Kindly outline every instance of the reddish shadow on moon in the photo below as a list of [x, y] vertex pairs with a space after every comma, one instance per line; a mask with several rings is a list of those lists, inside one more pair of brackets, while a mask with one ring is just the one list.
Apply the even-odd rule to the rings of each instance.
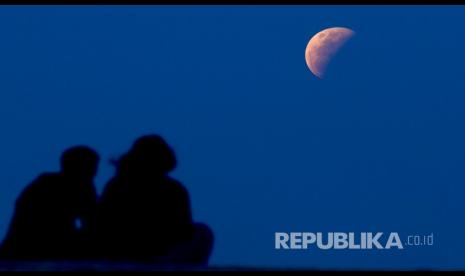
[[331, 60], [350, 38], [356, 33], [350, 29], [343, 27], [333, 27], [321, 31], [312, 37], [307, 45], [305, 52], [305, 57], [307, 65], [313, 74], [323, 80], [328, 66]]

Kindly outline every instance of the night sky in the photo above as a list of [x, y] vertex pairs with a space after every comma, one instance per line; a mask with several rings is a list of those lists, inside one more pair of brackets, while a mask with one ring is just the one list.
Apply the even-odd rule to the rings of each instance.
[[[210, 264], [214, 266], [337, 268], [425, 268], [450, 269], [465, 268], [465, 27], [465, 7], [459, 6], [184, 6], [130, 6], [26, 7], [2, 6], [0, 12], [0, 237], [4, 236], [13, 211], [14, 201], [24, 187], [41, 172], [58, 170], [60, 152], [72, 145], [87, 144], [100, 152], [102, 161], [96, 182], [100, 192], [113, 173], [109, 160], [123, 154], [138, 136], [150, 133], [160, 133], [176, 151], [180, 164], [173, 174], [190, 191], [194, 219], [209, 224], [215, 232], [216, 242]], [[402, 235], [434, 233], [434, 246], [389, 250], [306, 250], [286, 251], [273, 249], [275, 231], [291, 232], [398, 232]], [[323, 29], [336, 26], [348, 27], [357, 33], [331, 61], [324, 79], [315, 78], [305, 63], [304, 51], [310, 38]]]

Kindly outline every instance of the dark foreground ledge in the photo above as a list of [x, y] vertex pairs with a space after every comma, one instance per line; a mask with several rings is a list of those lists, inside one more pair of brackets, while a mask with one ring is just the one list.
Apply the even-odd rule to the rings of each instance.
[[238, 267], [228, 266], [224, 267], [216, 266], [193, 266], [171, 265], [166, 265], [154, 263], [153, 264], [147, 263], [115, 262], [97, 261], [0, 261], [0, 272], [21, 271], [42, 272], [40, 271], [49, 272], [93, 271], [126, 272], [170, 272], [174, 271], [179, 272], [219, 272], [252, 271], [289, 271], [286, 269], [274, 269], [242, 267]]
[[[323, 270], [308, 268], [310, 269], [278, 268], [263, 268], [224, 266], [207, 266], [209, 267], [193, 266], [167, 265], [143, 263], [117, 262], [93, 261], [0, 261], [0, 272], [72, 272], [76, 271], [119, 272], [204, 272], [247, 272], [288, 273], [311, 272], [311, 274], [325, 273], [344, 272], [344, 270]], [[412, 270], [405, 270], [402, 272], [441, 272], [427, 269], [414, 269]], [[354, 270], [358, 273], [371, 273], [375, 270]], [[395, 270], [389, 269], [387, 270], [379, 270], [375, 272], [395, 272]]]
[[165, 265], [145, 263], [117, 262], [96, 261], [0, 261], [0, 272], [7, 271], [174, 271], [172, 270], [181, 271], [199, 271], [208, 270], [208, 267], [189, 266], [169, 265]]

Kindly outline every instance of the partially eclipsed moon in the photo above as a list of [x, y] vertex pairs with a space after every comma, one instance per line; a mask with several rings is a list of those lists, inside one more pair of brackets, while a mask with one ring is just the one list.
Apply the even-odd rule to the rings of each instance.
[[305, 57], [307, 65], [314, 75], [320, 78], [324, 77], [326, 69], [331, 59], [337, 52], [355, 33], [350, 29], [342, 27], [332, 27], [319, 32], [311, 38], [306, 48]]

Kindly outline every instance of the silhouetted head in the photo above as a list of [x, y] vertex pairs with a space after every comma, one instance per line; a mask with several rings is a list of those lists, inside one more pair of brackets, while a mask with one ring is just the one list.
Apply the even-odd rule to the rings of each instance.
[[139, 138], [135, 141], [129, 152], [124, 155], [118, 162], [118, 169], [120, 173], [135, 173], [144, 176], [152, 176], [163, 175], [173, 170], [177, 166], [177, 161], [174, 152], [171, 147], [167, 144], [163, 138], [158, 135], [147, 135]]
[[86, 146], [76, 146], [65, 150], [61, 157], [61, 170], [63, 174], [70, 176], [76, 179], [85, 180], [92, 180], [95, 176], [97, 172], [98, 164], [100, 159], [98, 153], [92, 149]]

